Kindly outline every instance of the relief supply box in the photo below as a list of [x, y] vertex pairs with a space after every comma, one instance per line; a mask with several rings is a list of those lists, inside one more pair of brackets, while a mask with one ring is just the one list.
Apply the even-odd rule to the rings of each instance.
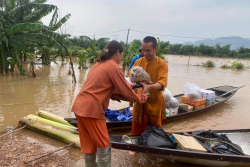
[[202, 98], [206, 98], [206, 101], [211, 101], [215, 99], [215, 92], [210, 90], [201, 89], [201, 92]]

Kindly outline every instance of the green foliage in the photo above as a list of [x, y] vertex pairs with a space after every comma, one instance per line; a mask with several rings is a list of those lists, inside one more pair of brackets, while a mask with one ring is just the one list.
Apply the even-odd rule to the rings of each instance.
[[138, 39], [134, 39], [131, 43], [135, 43], [140, 46], [141, 46], [142, 42], [142, 41]]
[[163, 42], [159, 40], [161, 39], [157, 38], [158, 42], [157, 41], [157, 46], [158, 48], [156, 52], [156, 56], [160, 57], [161, 59], [165, 60], [164, 53], [168, 51], [170, 49], [168, 47], [162, 48]]
[[[22, 66], [21, 61], [22, 56], [27, 52], [38, 50], [42, 56], [41, 57], [43, 64], [49, 64], [51, 59], [49, 55], [51, 48], [57, 48], [59, 53], [66, 52], [66, 46], [65, 37], [53, 31], [67, 21], [71, 14], [65, 16], [62, 20], [57, 20], [58, 12], [56, 5], [44, 4], [46, 0], [35, 0], [31, 1], [25, 0], [5, 0], [0, 2], [0, 48], [1, 46], [0, 72], [4, 73], [9, 70], [9, 65], [13, 71], [15, 64], [19, 70], [21, 74], [24, 74], [25, 72]], [[50, 26], [43, 25], [40, 19], [52, 12], [54, 10], [54, 14], [52, 17]], [[10, 61], [7, 60], [8, 56], [12, 60]]]
[[87, 60], [87, 54], [85, 50], [81, 50], [78, 52], [79, 62], [79, 68], [78, 66], [79, 69], [84, 68], [86, 69], [87, 68], [86, 64]]
[[243, 66], [245, 65], [237, 61], [235, 61], [231, 64], [231, 68], [242, 69], [244, 69], [245, 66]]
[[211, 60], [207, 60], [204, 64], [204, 61], [202, 64], [207, 67], [215, 67], [216, 66], [215, 62]]
[[230, 68], [232, 67], [226, 64], [225, 64], [220, 67], [222, 68]]
[[125, 70], [125, 66], [128, 66], [133, 58], [135, 56], [139, 54], [140, 45], [139, 45], [136, 43], [130, 43], [129, 47], [127, 48], [129, 49], [125, 49], [123, 57], [123, 67]]

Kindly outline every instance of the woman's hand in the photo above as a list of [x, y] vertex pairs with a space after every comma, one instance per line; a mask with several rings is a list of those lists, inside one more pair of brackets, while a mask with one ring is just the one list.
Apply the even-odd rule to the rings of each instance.
[[147, 83], [143, 83], [141, 82], [139, 83], [143, 86], [143, 90], [142, 94], [148, 94], [149, 90], [151, 90], [151, 86], [146, 84]]

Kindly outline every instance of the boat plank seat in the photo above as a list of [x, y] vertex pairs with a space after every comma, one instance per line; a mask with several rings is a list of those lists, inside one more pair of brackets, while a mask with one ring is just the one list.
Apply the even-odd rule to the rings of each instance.
[[226, 86], [221, 86], [213, 88], [211, 89], [215, 91], [225, 92], [225, 93], [233, 90], [234, 89], [238, 88], [236, 87], [230, 86], [228, 85], [224, 85]]

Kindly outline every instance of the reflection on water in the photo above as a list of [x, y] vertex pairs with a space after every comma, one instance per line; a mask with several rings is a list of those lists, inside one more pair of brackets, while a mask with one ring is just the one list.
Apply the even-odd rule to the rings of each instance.
[[[52, 62], [48, 67], [36, 63], [35, 67], [37, 78], [33, 78], [29, 76], [19, 76], [17, 72], [13, 75], [0, 75], [0, 133], [18, 125], [19, 119], [30, 114], [35, 114], [40, 109], [51, 111], [55, 114], [64, 117], [74, 117], [70, 110], [74, 99], [81, 88], [86, 78], [90, 68], [79, 70], [77, 60], [73, 58], [77, 84], [72, 84], [72, 77], [68, 75], [69, 67], [69, 60], [63, 62], [57, 59], [56, 63]], [[222, 69], [217, 67], [222, 63], [235, 61], [228, 59], [214, 59], [217, 65], [216, 69], [199, 66], [192, 66], [212, 59], [211, 58], [197, 57], [191, 57], [190, 62], [191, 66], [187, 67], [188, 56], [182, 56], [184, 57], [168, 55], [169, 67], [168, 88], [173, 95], [182, 93], [182, 88], [185, 83], [194, 83], [203, 88], [207, 88], [225, 85], [240, 86], [247, 85], [241, 89], [230, 99], [226, 102], [206, 112], [191, 116], [177, 121], [165, 124], [161, 127], [167, 131], [185, 131], [203, 129], [229, 129], [250, 128], [250, 123], [248, 120], [250, 113], [248, 110], [250, 102], [249, 96], [250, 92], [250, 80], [249, 78], [250, 70], [242, 70]], [[117, 166], [162, 166], [166, 165], [173, 166], [185, 166], [185, 165], [161, 159], [144, 154], [139, 154], [131, 158], [127, 151], [122, 151], [113, 149], [113, 160]], [[126, 107], [129, 105], [126, 101], [121, 103], [114, 101], [110, 101], [110, 109], [118, 109]], [[111, 130], [110, 135], [126, 134], [130, 134], [131, 130]], [[248, 60], [239, 60], [246, 65], [250, 65]], [[24, 68], [29, 69], [26, 63]], [[92, 65], [88, 63], [88, 68]], [[72, 149], [73, 152], [77, 150]]]

